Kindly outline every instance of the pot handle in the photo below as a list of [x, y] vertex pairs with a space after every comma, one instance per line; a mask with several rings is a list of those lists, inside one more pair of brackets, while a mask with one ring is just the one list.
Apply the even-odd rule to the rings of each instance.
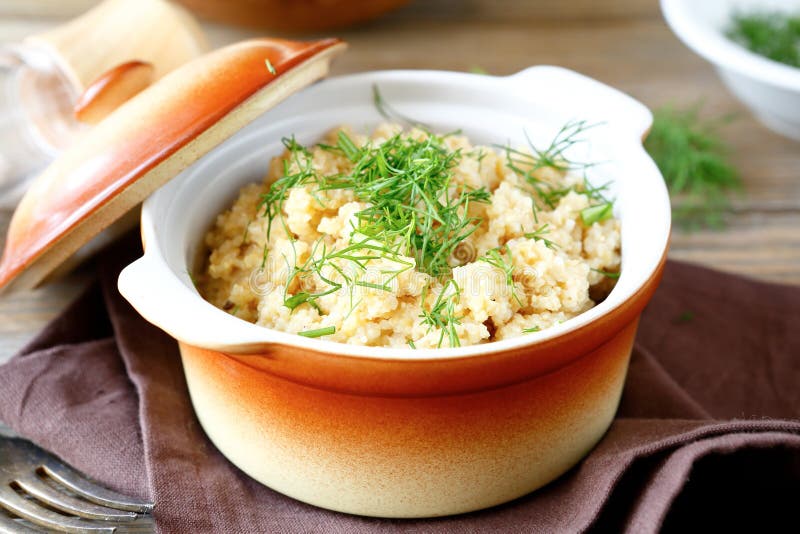
[[233, 353], [262, 351], [279, 341], [280, 334], [265, 328], [257, 328], [205, 302], [196, 290], [191, 289], [193, 282], [189, 273], [185, 273], [185, 280], [179, 279], [162, 258], [155, 254], [145, 254], [122, 270], [118, 279], [118, 290], [143, 318], [163, 330], [176, 339], [193, 346]]
[[538, 102], [568, 102], [575, 115], [593, 122], [600, 122], [615, 125], [625, 131], [630, 132], [643, 141], [649, 132], [653, 119], [652, 113], [646, 106], [623, 92], [571, 70], [560, 67], [543, 65], [530, 67], [508, 77], [509, 81], [522, 89]]
[[[159, 259], [154, 259], [151, 255], [145, 254], [130, 264], [121, 271], [118, 280], [118, 289], [121, 294], [136, 310], [140, 315], [153, 324], [163, 329], [168, 325], [173, 326], [180, 323], [183, 314], [177, 313], [179, 304], [185, 297], [181, 293], [190, 291], [183, 284], [164, 276], [168, 270], [165, 265], [161, 268]], [[182, 328], [169, 328], [168, 333], [174, 334]]]

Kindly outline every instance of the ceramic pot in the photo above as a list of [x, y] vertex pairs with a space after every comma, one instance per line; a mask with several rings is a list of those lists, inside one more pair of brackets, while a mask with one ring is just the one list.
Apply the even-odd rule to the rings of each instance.
[[[534, 67], [509, 77], [430, 71], [373, 72], [330, 79], [295, 94], [223, 143], [148, 198], [141, 213], [145, 255], [121, 272], [119, 290], [144, 317], [178, 339], [192, 401], [203, 428], [222, 453], [246, 473], [275, 490], [308, 503], [343, 512], [382, 517], [423, 517], [461, 513], [503, 503], [535, 490], [567, 471], [592, 449], [609, 427], [620, 398], [639, 316], [657, 286], [666, 255], [670, 225], [670, 202], [660, 173], [641, 145], [652, 119], [647, 109], [626, 95], [574, 72], [552, 67]], [[281, 138], [294, 133], [300, 143], [312, 143], [339, 123], [367, 129], [383, 121], [373, 105], [373, 85], [397, 110], [442, 132], [460, 129], [475, 143], [525, 143], [526, 132], [535, 143], [547, 143], [567, 121], [578, 119], [596, 123], [569, 155], [577, 160], [601, 162], [587, 173], [593, 183], [608, 183], [622, 227], [622, 274], [608, 298], [586, 313], [543, 331], [508, 340], [467, 347], [420, 350], [347, 345], [275, 331], [242, 321], [202, 300], [190, 278], [204, 235], [217, 215], [230, 205], [244, 184], [261, 179], [271, 158], [282, 151]]]

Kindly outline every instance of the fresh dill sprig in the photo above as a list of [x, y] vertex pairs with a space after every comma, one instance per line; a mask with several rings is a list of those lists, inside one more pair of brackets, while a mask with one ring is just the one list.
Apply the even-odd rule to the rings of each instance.
[[247, 223], [243, 232], [241, 241], [240, 246], [244, 246], [246, 243], [249, 236], [249, 229], [254, 219], [250, 219]]
[[[267, 238], [271, 235], [272, 227], [276, 218], [280, 220], [287, 236], [292, 236], [286, 224], [283, 213], [283, 206], [290, 189], [299, 187], [317, 178], [313, 169], [311, 156], [310, 152], [296, 141], [294, 137], [282, 139], [282, 143], [291, 156], [283, 162], [283, 174], [279, 179], [272, 183], [267, 192], [262, 195], [258, 210], [264, 209], [263, 214], [268, 219]], [[297, 172], [290, 172], [293, 163], [298, 168]]]
[[610, 271], [606, 271], [594, 268], [592, 268], [591, 271], [598, 273], [608, 278], [616, 280], [620, 277], [621, 273], [617, 271], [612, 272]]
[[545, 237], [544, 236], [550, 232], [549, 223], [545, 223], [545, 224], [537, 229], [533, 232], [527, 233], [524, 234], [524, 237], [535, 240], [543, 242], [547, 248], [554, 249], [559, 248], [557, 244], [550, 240]]
[[734, 14], [725, 33], [730, 39], [751, 51], [774, 61], [794, 67], [800, 67], [800, 11], [792, 13], [773, 11], [755, 11], [751, 12], [738, 12]]
[[476, 189], [454, 183], [452, 179], [452, 170], [461, 158], [460, 151], [449, 151], [443, 144], [443, 137], [432, 134], [421, 140], [396, 135], [377, 146], [367, 145], [358, 148], [344, 132], [340, 132], [337, 145], [325, 149], [339, 151], [353, 163], [354, 167], [349, 173], [325, 180], [320, 184], [320, 190], [349, 189], [353, 191], [357, 199], [370, 205], [355, 214], [357, 222], [354, 232], [384, 245], [391, 254], [413, 256], [420, 271], [438, 277], [449, 274], [451, 268], [448, 261], [456, 247], [474, 232], [480, 224], [481, 219], [469, 215], [469, 206], [473, 203], [488, 203], [492, 195], [483, 187]]
[[613, 203], [613, 200], [609, 199], [604, 193], [609, 188], [610, 182], [599, 186], [593, 186], [585, 176], [584, 178], [584, 182], [579, 192], [587, 196], [592, 201], [599, 203]]
[[598, 125], [583, 121], [570, 121], [565, 123], [553, 139], [548, 147], [541, 149], [536, 146], [525, 131], [529, 151], [523, 151], [512, 148], [510, 144], [497, 146], [506, 153], [506, 165], [528, 181], [537, 184], [543, 183], [536, 175], [537, 171], [544, 168], [550, 168], [562, 172], [586, 169], [594, 164], [570, 160], [565, 154], [570, 148], [583, 141], [582, 133]]
[[[339, 131], [335, 145], [319, 145], [321, 149], [340, 154], [352, 163], [351, 171], [322, 177], [313, 169], [311, 152], [291, 137], [283, 140], [287, 152], [282, 176], [272, 184], [262, 197], [259, 209], [268, 218], [267, 233], [269, 237], [278, 221], [292, 245], [295, 239], [284, 219], [284, 203], [292, 188], [307, 187], [323, 206], [325, 192], [343, 189], [351, 190], [356, 198], [367, 206], [355, 214], [349, 244], [338, 249], [330, 248], [323, 238], [318, 239], [303, 262], [284, 256], [288, 274], [284, 289], [284, 305], [292, 311], [305, 303], [321, 311], [318, 300], [345, 287], [349, 288], [352, 308], [358, 305], [353, 292], [357, 287], [390, 291], [390, 283], [404, 272], [417, 266], [420, 271], [437, 278], [448, 275], [452, 268], [448, 262], [455, 249], [477, 229], [482, 220], [469, 214], [471, 203], [489, 203], [490, 193], [484, 187], [476, 189], [453, 182], [452, 168], [460, 162], [461, 152], [447, 149], [443, 136], [431, 134], [422, 139], [414, 139], [398, 134], [378, 145], [369, 143], [359, 146], [343, 131]], [[452, 320], [445, 317], [449, 299], [435, 305], [429, 319], [432, 323], [443, 324], [449, 338], [454, 332]], [[314, 275], [327, 286], [313, 292], [308, 290], [290, 292], [295, 280], [307, 279]], [[379, 260], [381, 280], [365, 280], [369, 263]]]
[[605, 202], [600, 204], [594, 205], [581, 210], [580, 215], [583, 222], [586, 226], [590, 226], [595, 223], [607, 220], [613, 217], [613, 202]]
[[[346, 285], [350, 290], [351, 310], [357, 305], [354, 293], [357, 286], [385, 291], [390, 291], [390, 284], [397, 276], [413, 267], [413, 263], [407, 261], [387, 250], [385, 246], [376, 243], [368, 239], [354, 240], [342, 249], [329, 249], [321, 237], [315, 243], [306, 261], [300, 264], [285, 257], [289, 274], [284, 289], [284, 306], [292, 310], [303, 304], [308, 304], [319, 311], [318, 299], [338, 291]], [[326, 289], [313, 293], [302, 291], [289, 295], [288, 290], [293, 280], [307, 278], [313, 274], [317, 275], [319, 279], [327, 285]], [[371, 260], [385, 260], [395, 268], [384, 267], [379, 274], [383, 275], [382, 283], [366, 281], [362, 278], [367, 272], [367, 265]], [[332, 278], [333, 272], [340, 274], [340, 282]]]
[[380, 115], [387, 120], [400, 123], [412, 127], [419, 127], [427, 131], [432, 131], [431, 127], [422, 122], [406, 116], [396, 110], [389, 104], [384, 99], [377, 85], [373, 83], [372, 87], [373, 101], [374, 106]]
[[741, 188], [738, 172], [727, 160], [728, 149], [717, 132], [720, 123], [730, 119], [705, 120], [699, 117], [700, 106], [696, 104], [691, 107], [680, 109], [668, 105], [654, 111], [654, 122], [644, 145], [663, 175], [673, 201], [673, 218], [679, 226], [689, 230], [705, 227], [722, 228], [725, 224], [724, 216], [730, 209], [729, 194]]
[[[549, 146], [544, 149], [537, 148], [526, 134], [528, 145], [528, 151], [523, 151], [512, 148], [508, 145], [501, 147], [506, 153], [506, 166], [523, 178], [533, 190], [534, 195], [532, 206], [534, 219], [538, 224], [537, 200], [550, 209], [555, 209], [562, 198], [572, 192], [585, 195], [592, 204], [581, 211], [580, 216], [586, 227], [613, 217], [613, 200], [607, 199], [603, 193], [609, 185], [593, 186], [585, 176], [582, 186], [556, 186], [539, 176], [539, 171], [548, 168], [560, 173], [579, 170], [585, 171], [595, 163], [590, 163], [573, 161], [566, 156], [566, 151], [583, 140], [581, 133], [599, 124], [590, 124], [586, 121], [570, 121], [561, 128]], [[537, 232], [525, 236], [543, 240], [550, 248], [553, 243], [543, 239]]]
[[505, 282], [513, 297], [521, 307], [524, 305], [518, 294], [514, 279], [513, 280], [514, 268], [513, 257], [510, 248], [506, 246], [504, 248], [505, 257], [500, 249], [495, 248], [487, 251], [483, 256], [479, 257], [477, 261], [482, 261], [502, 271], [505, 277]]
[[582, 187], [555, 185], [540, 177], [540, 170], [549, 168], [561, 174], [571, 171], [585, 171], [595, 163], [578, 162], [568, 158], [566, 153], [570, 148], [583, 141], [582, 133], [598, 125], [582, 121], [570, 121], [563, 126], [556, 135], [550, 145], [543, 149], [536, 147], [526, 133], [528, 151], [514, 149], [510, 145], [500, 146], [506, 156], [506, 166], [524, 179], [534, 192], [533, 209], [534, 220], [538, 223], [537, 201], [551, 209], [555, 209], [561, 198], [574, 191], [585, 195], [596, 204], [613, 204], [602, 195], [607, 186], [593, 187], [585, 177]]
[[334, 326], [328, 326], [322, 328], [310, 330], [302, 331], [298, 332], [299, 335], [310, 338], [316, 338], [320, 337], [334, 334], [336, 330]]
[[455, 280], [449, 279], [444, 284], [430, 310], [424, 309], [430, 285], [425, 286], [421, 295], [422, 311], [420, 315], [423, 324], [429, 325], [428, 332], [435, 328], [439, 329], [440, 333], [437, 348], [441, 348], [446, 335], [450, 347], [460, 347], [460, 340], [458, 336], [457, 327], [460, 323], [461, 317], [455, 315], [455, 307], [460, 300], [461, 291]]

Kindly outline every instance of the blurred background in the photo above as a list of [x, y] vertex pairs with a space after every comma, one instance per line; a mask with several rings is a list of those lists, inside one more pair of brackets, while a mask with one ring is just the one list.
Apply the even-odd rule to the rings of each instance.
[[[719, 128], [719, 137], [728, 147], [729, 160], [741, 176], [742, 189], [733, 195], [722, 226], [674, 229], [670, 257], [775, 282], [800, 284], [800, 144], [768, 131], [722, 86], [712, 66], [687, 49], [665, 25], [657, 0], [427, 0], [362, 2], [359, 7], [342, 8], [339, 0], [240, 0], [181, 0], [200, 19], [212, 48], [253, 36], [288, 36], [295, 38], [338, 35], [350, 42], [350, 49], [334, 63], [333, 74], [379, 69], [444, 69], [506, 75], [535, 64], [555, 64], [575, 70], [627, 92], [651, 108], [701, 105], [702, 116], [735, 118]], [[61, 309], [93, 276], [92, 270], [84, 267], [49, 287], [27, 294], [0, 298], [0, 355], [9, 354]], [[0, 42], [12, 42], [59, 25], [96, 4], [95, 0], [0, 0]], [[0, 243], [11, 216], [11, 210], [0, 210]], [[330, 24], [342, 24], [353, 17], [367, 20], [339, 29], [323, 29]], [[395, 8], [377, 17], [379, 11]], [[299, 31], [300, 25], [312, 30]]]

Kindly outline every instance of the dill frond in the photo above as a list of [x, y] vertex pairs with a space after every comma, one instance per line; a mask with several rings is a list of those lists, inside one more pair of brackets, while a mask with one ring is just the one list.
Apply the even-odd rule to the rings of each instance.
[[725, 33], [728, 38], [755, 53], [777, 62], [794, 67], [800, 67], [800, 12], [790, 13], [774, 11], [735, 12]]
[[429, 333], [434, 328], [439, 329], [440, 333], [437, 348], [441, 348], [446, 335], [450, 347], [460, 347], [460, 340], [458, 336], [457, 327], [461, 322], [461, 317], [455, 314], [455, 307], [460, 300], [461, 290], [454, 279], [449, 279], [445, 283], [430, 309], [425, 309], [425, 303], [429, 289], [429, 285], [424, 288], [421, 296], [422, 306], [422, 311], [420, 315], [423, 324], [427, 324]]
[[721, 120], [705, 120], [699, 117], [700, 105], [695, 105], [683, 109], [667, 106], [655, 110], [653, 125], [644, 145], [663, 175], [673, 201], [673, 218], [678, 225], [689, 230], [705, 227], [720, 228], [725, 226], [724, 216], [730, 209], [730, 193], [741, 188], [738, 172], [728, 161], [728, 149], [717, 132]]
[[310, 338], [316, 338], [328, 335], [334, 334], [336, 330], [335, 326], [329, 326], [321, 328], [312, 330], [300, 331], [298, 335]]

